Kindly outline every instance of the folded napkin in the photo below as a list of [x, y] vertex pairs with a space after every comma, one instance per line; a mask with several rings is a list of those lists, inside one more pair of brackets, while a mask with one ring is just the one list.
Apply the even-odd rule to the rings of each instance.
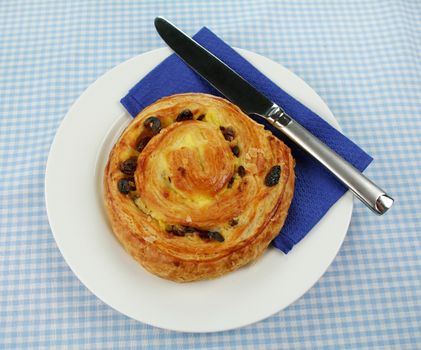
[[[290, 146], [296, 162], [295, 172], [296, 178], [294, 197], [284, 226], [281, 232], [273, 241], [274, 246], [286, 253], [296, 244], [313, 228], [329, 209], [347, 190], [342, 184], [321, 165], [289, 141], [276, 129], [266, 123], [266, 127]], [[372, 158], [355, 144], [327, 123], [320, 117], [282, 90], [207, 28], [203, 28], [193, 37], [201, 44], [236, 71], [266, 96], [275, 102], [310, 131], [361, 171], [365, 169], [371, 162]], [[222, 96], [203, 79], [190, 69], [183, 61], [173, 54], [162, 62], [130, 90], [128, 94], [120, 101], [134, 118], [144, 108], [162, 97], [178, 93], [199, 92]], [[262, 119], [256, 116], [256, 121], [262, 123]]]

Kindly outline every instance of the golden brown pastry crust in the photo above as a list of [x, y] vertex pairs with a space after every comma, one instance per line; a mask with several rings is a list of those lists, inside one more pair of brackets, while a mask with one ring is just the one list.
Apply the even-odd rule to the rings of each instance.
[[[289, 149], [285, 144], [247, 116], [236, 106], [224, 99], [196, 92], [165, 97], [144, 109], [129, 125], [122, 134], [112, 150], [104, 174], [104, 203], [115, 235], [127, 251], [149, 271], [161, 277], [175, 281], [184, 282], [217, 277], [244, 265], [259, 257], [279, 232], [287, 215], [294, 191], [294, 162]], [[271, 168], [278, 165], [282, 167], [279, 182], [272, 186], [267, 186], [264, 181]], [[131, 177], [137, 187], [126, 194], [120, 192], [118, 182], [122, 179]], [[121, 163], [132, 157], [137, 166], [133, 176], [122, 173]], [[151, 130], [151, 125], [144, 125], [146, 119], [152, 116], [159, 118], [162, 129], [155, 135]], [[187, 112], [183, 121], [176, 122], [177, 115], [186, 110], [192, 111], [192, 116]], [[135, 147], [151, 138], [139, 154]], [[216, 238], [207, 232], [217, 232]]]

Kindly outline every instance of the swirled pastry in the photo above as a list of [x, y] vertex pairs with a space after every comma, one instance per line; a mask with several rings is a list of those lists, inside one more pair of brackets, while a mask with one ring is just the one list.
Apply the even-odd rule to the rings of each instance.
[[288, 147], [259, 124], [253, 121], [236, 106], [224, 99], [209, 95], [196, 93], [186, 93], [163, 98], [143, 110], [127, 127], [111, 151], [104, 175], [104, 202], [114, 233], [126, 250], [149, 271], [161, 277], [180, 282], [184, 282], [217, 277], [246, 264], [260, 256], [283, 226], [293, 194], [294, 186], [293, 158]]

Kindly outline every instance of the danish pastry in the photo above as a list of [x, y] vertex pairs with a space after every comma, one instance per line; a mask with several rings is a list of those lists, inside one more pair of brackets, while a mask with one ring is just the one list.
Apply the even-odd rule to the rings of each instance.
[[123, 246], [144, 268], [163, 278], [179, 282], [185, 282], [217, 277], [234, 270], [254, 260], [261, 255], [283, 226], [293, 196], [294, 186], [294, 162], [289, 147], [247, 116], [236, 106], [222, 98], [198, 93], [186, 93], [163, 98], [144, 109], [126, 128], [112, 149], [104, 173], [104, 203], [114, 233]]

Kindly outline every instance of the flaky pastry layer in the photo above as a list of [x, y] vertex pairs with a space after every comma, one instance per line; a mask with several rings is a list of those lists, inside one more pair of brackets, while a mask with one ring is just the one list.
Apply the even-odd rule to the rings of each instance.
[[289, 147], [247, 116], [236, 106], [224, 99], [200, 93], [188, 93], [165, 97], [144, 109], [126, 128], [112, 149], [104, 174], [104, 203], [114, 233], [123, 246], [144, 268], [161, 277], [178, 282], [185, 282], [217, 277], [234, 270], [258, 258], [279, 233], [285, 221], [294, 191], [294, 163]]

